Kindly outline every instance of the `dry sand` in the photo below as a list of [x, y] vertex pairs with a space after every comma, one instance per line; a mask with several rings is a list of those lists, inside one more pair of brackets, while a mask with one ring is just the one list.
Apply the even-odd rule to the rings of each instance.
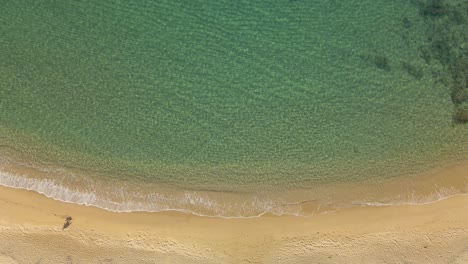
[[[306, 217], [265, 215], [257, 218], [243, 219], [228, 219], [201, 217], [176, 212], [154, 213], [115, 213], [92, 207], [60, 202], [31, 191], [0, 187], [0, 263], [213, 263], [461, 263], [468, 263], [468, 195], [459, 195], [426, 205], [400, 205], [376, 207], [355, 207]], [[465, 177], [468, 172], [466, 165], [438, 173], [439, 177]], [[73, 216], [72, 224], [63, 230], [66, 216]]]

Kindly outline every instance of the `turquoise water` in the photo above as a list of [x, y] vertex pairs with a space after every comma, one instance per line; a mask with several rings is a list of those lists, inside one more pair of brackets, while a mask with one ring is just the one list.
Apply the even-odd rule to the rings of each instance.
[[467, 90], [468, 71], [461, 66], [467, 57], [464, 27], [467, 7], [463, 1], [423, 1], [419, 2], [371, 0], [347, 1], [174, 1], [11, 1], [2, 5], [0, 52], [0, 124], [3, 135], [0, 139], [6, 157], [9, 149], [36, 166], [67, 168], [78, 174], [61, 174], [60, 181], [86, 186], [89, 180], [94, 183], [85, 189], [90, 193], [99, 192], [95, 182], [116, 181], [128, 192], [123, 185], [163, 186], [181, 189], [250, 192], [314, 186], [319, 183], [352, 182], [375, 180], [427, 170], [437, 165], [466, 158], [467, 126], [453, 116], [464, 107], [465, 99], [453, 100], [453, 93]]

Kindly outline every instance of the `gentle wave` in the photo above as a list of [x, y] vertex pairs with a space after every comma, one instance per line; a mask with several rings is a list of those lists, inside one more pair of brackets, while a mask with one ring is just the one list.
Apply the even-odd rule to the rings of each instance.
[[[467, 193], [461, 193], [455, 189], [447, 188], [441, 188], [432, 195], [423, 197], [416, 195], [410, 197], [406, 196], [396, 196], [385, 200], [375, 201], [370, 200], [350, 201], [332, 206], [325, 210], [321, 210], [321, 202], [313, 213], [305, 213], [301, 204], [311, 201], [284, 202], [280, 199], [276, 200], [270, 198], [251, 196], [241, 201], [221, 201], [218, 197], [214, 197], [195, 191], [182, 191], [175, 194], [153, 191], [149, 193], [136, 192], [125, 188], [111, 185], [101, 188], [91, 186], [95, 184], [87, 180], [88, 187], [80, 189], [71, 188], [63, 185], [63, 179], [43, 179], [29, 178], [24, 175], [15, 174], [8, 172], [0, 171], [0, 185], [20, 189], [24, 189], [37, 192], [55, 200], [87, 206], [92, 206], [114, 212], [164, 212], [173, 211], [208, 217], [231, 218], [250, 218], [259, 217], [267, 213], [277, 215], [308, 216], [317, 213], [324, 213], [350, 207], [409, 205], [422, 205], [437, 202], [458, 195], [466, 195]], [[99, 196], [97, 190], [105, 194]]]
[[87, 191], [79, 190], [64, 186], [53, 180], [49, 179], [39, 179], [29, 178], [25, 176], [0, 171], [0, 185], [20, 189], [24, 189], [37, 192], [55, 200], [87, 206], [92, 206], [115, 212], [134, 212], [138, 211], [147, 212], [155, 212], [174, 211], [193, 214], [200, 216], [228, 218], [247, 218], [258, 217], [266, 213], [270, 213], [276, 215], [290, 215], [301, 216], [299, 207], [294, 204], [289, 204], [275, 202], [267, 199], [262, 199], [255, 197], [241, 203], [221, 203], [212, 198], [200, 194], [194, 191], [185, 191], [177, 195], [173, 195], [153, 192], [149, 194], [135, 193], [129, 193], [129, 191], [118, 187], [113, 190], [104, 190], [104, 193], [108, 194], [112, 193], [118, 202], [96, 193], [95, 188]]

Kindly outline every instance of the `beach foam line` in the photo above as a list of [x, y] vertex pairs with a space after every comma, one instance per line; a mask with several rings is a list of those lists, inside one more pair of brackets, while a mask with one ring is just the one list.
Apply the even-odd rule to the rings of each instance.
[[420, 199], [412, 201], [411, 200], [407, 201], [395, 202], [353, 202], [352, 204], [355, 206], [359, 206], [380, 207], [390, 206], [407, 205], [426, 205], [436, 203], [453, 197], [462, 196], [468, 196], [468, 192], [462, 193], [453, 192], [452, 193], [440, 194], [436, 195], [433, 199]]
[[[180, 212], [204, 217], [235, 218], [252, 218], [259, 217], [268, 213], [273, 215], [308, 216], [318, 213], [324, 213], [350, 207], [409, 205], [423, 205], [440, 201], [453, 196], [468, 194], [459, 192], [455, 189], [443, 188], [437, 191], [435, 195], [425, 196], [400, 197], [396, 196], [386, 201], [375, 201], [369, 200], [353, 201], [323, 210], [319, 207], [316, 211], [308, 214], [303, 211], [302, 204], [310, 201], [285, 202], [262, 198], [253, 196], [242, 203], [221, 202], [212, 197], [202, 195], [194, 191], [184, 191], [177, 195], [171, 195], [154, 192], [148, 194], [136, 193], [120, 188], [114, 189], [118, 201], [97, 194], [96, 187], [85, 190], [78, 190], [59, 184], [64, 180], [58, 180], [30, 178], [26, 176], [8, 172], [0, 171], [0, 185], [13, 188], [33, 191], [58, 201], [75, 204], [95, 207], [110, 211], [123, 213], [130, 212]], [[113, 191], [109, 189], [106, 193]]]
[[[129, 212], [160, 212], [173, 211], [208, 217], [233, 218], [250, 218], [259, 217], [265, 214], [303, 216], [297, 209], [291, 210], [291, 207], [296, 208], [295, 203], [288, 207], [287, 204], [279, 204], [270, 200], [263, 200], [253, 197], [249, 203], [236, 204], [236, 203], [223, 205], [212, 199], [198, 195], [195, 191], [186, 191], [179, 195], [169, 196], [164, 194], [154, 193], [144, 195], [140, 194], [129, 194], [124, 190], [121, 189], [115, 192], [123, 202], [117, 202], [98, 195], [94, 190], [84, 191], [79, 191], [62, 185], [50, 179], [37, 179], [2, 171], [0, 171], [0, 185], [7, 187], [26, 190], [33, 191], [58, 201], [96, 207], [109, 211], [122, 213]], [[200, 207], [200, 211], [195, 209]], [[187, 209], [189, 207], [194, 209]]]

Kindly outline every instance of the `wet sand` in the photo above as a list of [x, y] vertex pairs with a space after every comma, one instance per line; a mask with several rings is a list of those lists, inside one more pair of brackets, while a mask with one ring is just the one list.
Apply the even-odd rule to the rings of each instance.
[[[148, 213], [140, 212], [116, 213], [92, 207], [60, 202], [31, 191], [0, 187], [0, 263], [468, 263], [468, 195], [456, 195], [436, 202], [420, 205], [371, 206], [349, 208], [305, 217], [264, 215], [256, 218], [230, 219], [202, 217], [176, 212]], [[466, 172], [462, 166], [439, 172], [449, 177], [460, 176]], [[73, 217], [71, 225], [63, 229], [67, 215]]]

